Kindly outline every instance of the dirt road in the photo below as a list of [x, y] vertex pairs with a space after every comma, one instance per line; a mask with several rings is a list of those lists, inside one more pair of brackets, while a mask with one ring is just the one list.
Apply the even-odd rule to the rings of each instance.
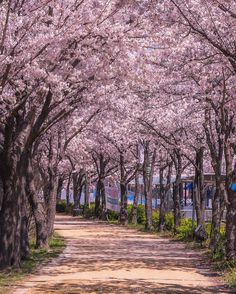
[[49, 264], [30, 276], [20, 285], [15, 288], [12, 293], [17, 294], [33, 294], [66, 293], [70, 294], [85, 293], [99, 293], [103, 294], [120, 293], [188, 293], [192, 294], [213, 293], [227, 293], [202, 258], [201, 254], [191, 250], [185, 249], [185, 245], [180, 243], [161, 238], [151, 234], [146, 234], [114, 225], [108, 225], [100, 222], [80, 220], [65, 216], [57, 217], [55, 226], [57, 231], [65, 237], [67, 246], [63, 253]]

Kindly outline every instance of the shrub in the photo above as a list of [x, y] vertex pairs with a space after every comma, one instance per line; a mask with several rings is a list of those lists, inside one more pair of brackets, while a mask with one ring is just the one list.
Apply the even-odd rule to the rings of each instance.
[[138, 224], [145, 224], [146, 219], [145, 214], [145, 208], [144, 206], [140, 204], [139, 206], [138, 204], [137, 213], [137, 220]]
[[157, 229], [159, 225], [159, 212], [155, 210], [154, 210], [152, 214], [152, 221], [154, 229]]
[[165, 217], [165, 229], [169, 231], [173, 231], [174, 229], [174, 217], [173, 213], [170, 212], [166, 214]]
[[119, 213], [115, 211], [109, 210], [108, 208], [107, 212], [108, 220], [110, 221], [114, 221], [118, 220], [119, 216]]
[[196, 227], [196, 222], [192, 223], [192, 219], [189, 219], [185, 218], [181, 220], [181, 224], [179, 228], [178, 227], [177, 238], [181, 240], [188, 241], [193, 239], [193, 234], [194, 230]]
[[66, 212], [66, 208], [67, 206], [66, 201], [62, 200], [61, 200], [57, 202], [56, 207], [56, 212], [61, 213]]
[[89, 208], [88, 206], [83, 209], [83, 216], [86, 218], [91, 218], [95, 217], [95, 204], [93, 203], [91, 203]]
[[128, 214], [128, 221], [131, 222], [132, 220], [132, 212], [133, 206], [131, 203], [130, 206], [129, 204], [127, 208]]
[[[140, 224], [145, 224], [146, 217], [145, 216], [145, 208], [142, 204], [138, 205], [137, 210], [137, 223]], [[128, 219], [130, 223], [132, 219], [132, 213], [133, 205], [131, 204], [132, 205], [128, 205]]]
[[72, 215], [73, 214], [74, 204], [72, 203], [70, 203], [69, 206], [66, 207], [65, 212], [68, 214]]

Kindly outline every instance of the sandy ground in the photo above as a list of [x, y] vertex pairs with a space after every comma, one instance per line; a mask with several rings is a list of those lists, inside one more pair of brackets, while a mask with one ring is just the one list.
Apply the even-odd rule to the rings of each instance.
[[57, 216], [55, 227], [58, 232], [65, 237], [67, 246], [64, 251], [59, 257], [30, 276], [12, 290], [12, 294], [20, 294], [29, 293], [34, 294], [65, 293], [69, 294], [80, 293], [99, 293], [103, 294], [120, 293], [188, 293], [192, 294], [213, 293], [229, 293], [224, 288], [215, 275], [203, 260], [201, 253], [186, 249], [184, 244], [179, 243], [150, 234], [146, 234], [114, 225], [108, 225], [100, 222], [81, 220], [66, 216]]

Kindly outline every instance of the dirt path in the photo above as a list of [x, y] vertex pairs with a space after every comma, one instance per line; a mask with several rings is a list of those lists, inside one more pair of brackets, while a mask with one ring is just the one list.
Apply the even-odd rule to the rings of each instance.
[[145, 234], [113, 225], [109, 225], [99, 222], [80, 220], [65, 216], [61, 216], [56, 219], [56, 230], [65, 237], [67, 246], [63, 253], [55, 260], [30, 277], [22, 284], [17, 286], [12, 293], [17, 294], [21, 294], [26, 293], [30, 294], [41, 293], [45, 294], [54, 293], [99, 293], [103, 294], [120, 293], [188, 293], [192, 294], [213, 293], [227, 293], [220, 284], [203, 261], [201, 255], [190, 250], [186, 250], [184, 244], [174, 242], [149, 234]]

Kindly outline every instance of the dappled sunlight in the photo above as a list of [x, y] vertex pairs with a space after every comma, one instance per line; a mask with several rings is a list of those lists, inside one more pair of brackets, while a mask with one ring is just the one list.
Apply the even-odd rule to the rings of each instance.
[[[107, 225], [103, 223], [94, 221], [87, 221], [61, 216], [56, 222], [56, 228], [66, 239], [67, 246], [62, 254], [56, 259], [33, 275], [22, 285], [13, 292], [17, 294], [26, 293], [109, 293], [197, 293], [228, 293], [218, 281], [216, 276], [210, 269], [202, 257], [201, 252], [197, 252], [186, 249], [184, 244], [155, 236], [151, 234], [141, 233], [134, 230], [128, 230], [124, 227]], [[71, 225], [73, 226], [73, 230], [67, 230]]]

